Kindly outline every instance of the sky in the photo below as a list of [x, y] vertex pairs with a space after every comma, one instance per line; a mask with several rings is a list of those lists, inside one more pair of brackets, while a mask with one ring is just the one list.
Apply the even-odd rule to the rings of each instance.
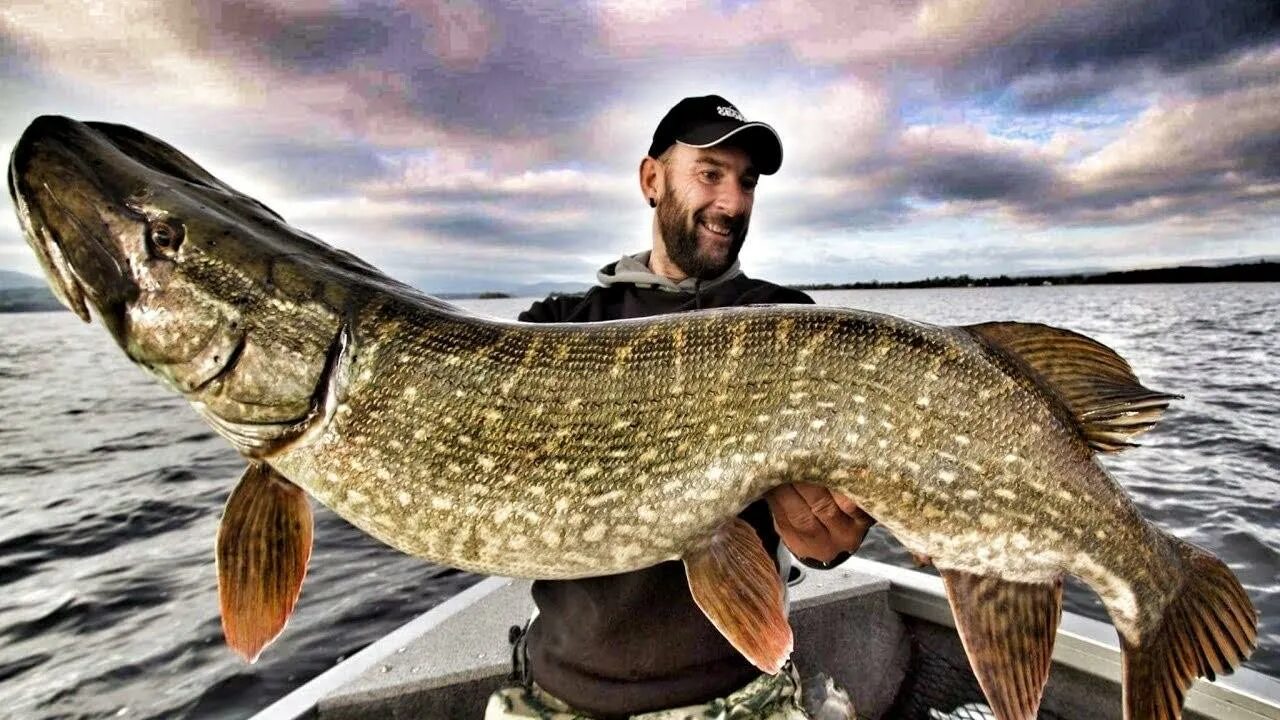
[[[838, 0], [805, 3], [776, 0], [555, 2], [250, 0], [242, 2], [192, 2], [7, 0], [0, 12], [0, 151], [7, 155], [27, 122], [45, 113], [130, 124], [172, 143], [229, 184], [261, 200], [299, 227], [429, 292], [465, 292], [540, 283], [591, 283], [599, 266], [649, 246], [652, 213], [638, 187], [637, 169], [660, 117], [681, 97], [714, 93], [730, 99], [747, 117], [776, 127], [784, 146], [781, 172], [761, 179], [743, 259], [746, 273], [786, 284], [1169, 265], [1195, 260], [1280, 255], [1280, 2], [1269, 0]], [[39, 273], [6, 196], [0, 200], [0, 268]]]

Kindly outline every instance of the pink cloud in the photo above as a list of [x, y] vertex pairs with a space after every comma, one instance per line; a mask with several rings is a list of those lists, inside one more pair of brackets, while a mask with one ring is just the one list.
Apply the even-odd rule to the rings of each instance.
[[407, 0], [405, 7], [423, 17], [432, 31], [423, 41], [434, 57], [447, 67], [455, 70], [474, 68], [489, 55], [495, 41], [495, 28], [487, 12], [475, 0]]

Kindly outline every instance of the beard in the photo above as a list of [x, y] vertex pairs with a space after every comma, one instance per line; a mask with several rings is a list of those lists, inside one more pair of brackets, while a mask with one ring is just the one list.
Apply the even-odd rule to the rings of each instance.
[[[668, 258], [688, 276], [705, 280], [714, 278], [724, 273], [737, 259], [745, 239], [749, 222], [745, 216], [733, 217], [701, 211], [694, 213], [668, 189], [658, 201], [656, 209], [659, 228]], [[700, 247], [698, 233], [698, 223], [704, 219], [729, 228], [731, 243], [723, 258], [716, 257], [710, 250]]]

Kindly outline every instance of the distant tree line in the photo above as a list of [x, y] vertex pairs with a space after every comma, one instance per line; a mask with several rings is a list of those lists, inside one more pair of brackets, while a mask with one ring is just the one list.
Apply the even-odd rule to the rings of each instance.
[[976, 278], [967, 275], [932, 277], [920, 280], [889, 282], [876, 281], [834, 284], [804, 284], [791, 286], [803, 290], [877, 289], [906, 289], [960, 287], [997, 287], [1051, 285], [1175, 283], [1220, 282], [1280, 282], [1280, 262], [1258, 261], [1259, 262], [1214, 266], [1185, 266], [1151, 269], [1060, 275], [1009, 276], [1005, 275]]
[[9, 312], [29, 312], [52, 311], [65, 309], [47, 288], [39, 287], [23, 287], [21, 288], [9, 288], [0, 290], [0, 313]]
[[[1280, 282], [1280, 263], [1271, 260], [1218, 266], [1185, 266], [1154, 269], [1060, 275], [1011, 276], [1007, 275], [976, 278], [967, 275], [932, 277], [921, 280], [890, 282], [875, 281], [837, 284], [804, 284], [791, 286], [800, 290], [899, 289], [961, 287], [991, 287], [1057, 285], [1225, 282]], [[0, 288], [0, 313], [62, 310], [62, 306], [46, 287]], [[469, 298], [492, 299], [512, 297], [502, 292], [441, 294], [441, 298]]]

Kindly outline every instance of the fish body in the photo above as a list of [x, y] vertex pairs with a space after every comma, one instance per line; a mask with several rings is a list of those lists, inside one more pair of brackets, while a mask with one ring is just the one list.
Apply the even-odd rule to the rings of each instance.
[[60, 298], [87, 321], [91, 307], [128, 356], [176, 390], [252, 463], [229, 503], [217, 544], [225, 629], [232, 645], [252, 657], [282, 628], [294, 604], [310, 550], [310, 516], [301, 489], [381, 541], [434, 562], [483, 573], [539, 578], [571, 578], [625, 572], [673, 559], [684, 559], [695, 600], [732, 643], [765, 670], [776, 671], [792, 647], [780, 583], [758, 537], [734, 516], [773, 486], [799, 480], [824, 485], [853, 499], [915, 554], [930, 557], [943, 576], [966, 650], [998, 718], [1033, 718], [1046, 678], [1065, 574], [1079, 577], [1099, 594], [1123, 639], [1127, 718], [1173, 718], [1193, 678], [1231, 670], [1256, 643], [1256, 612], [1225, 564], [1147, 523], [1095, 458], [1151, 427], [1173, 396], [1143, 388], [1120, 356], [1086, 337], [1047, 326], [1013, 323], [938, 327], [856, 310], [805, 306], [735, 308], [585, 325], [528, 325], [480, 317], [424, 295], [287, 225], [279, 215], [222, 183], [173, 148], [129, 127], [41, 117], [16, 145], [8, 177], [20, 222]]
[[774, 485], [801, 480], [826, 485], [849, 496], [914, 551], [929, 555], [940, 568], [954, 567], [1025, 582], [1042, 582], [1066, 572], [1101, 582], [1105, 575], [1139, 586], [1151, 565], [1173, 562], [1146, 538], [1147, 526], [1068, 420], [1034, 383], [991, 360], [988, 350], [969, 334], [854, 310], [803, 306], [740, 308], [590, 325], [526, 325], [479, 318], [460, 311], [387, 301], [354, 320], [352, 359], [344, 361], [335, 416], [313, 442], [272, 457], [269, 463], [325, 504], [390, 545], [439, 563], [490, 574], [560, 579], [623, 572], [681, 557], [685, 550]]

